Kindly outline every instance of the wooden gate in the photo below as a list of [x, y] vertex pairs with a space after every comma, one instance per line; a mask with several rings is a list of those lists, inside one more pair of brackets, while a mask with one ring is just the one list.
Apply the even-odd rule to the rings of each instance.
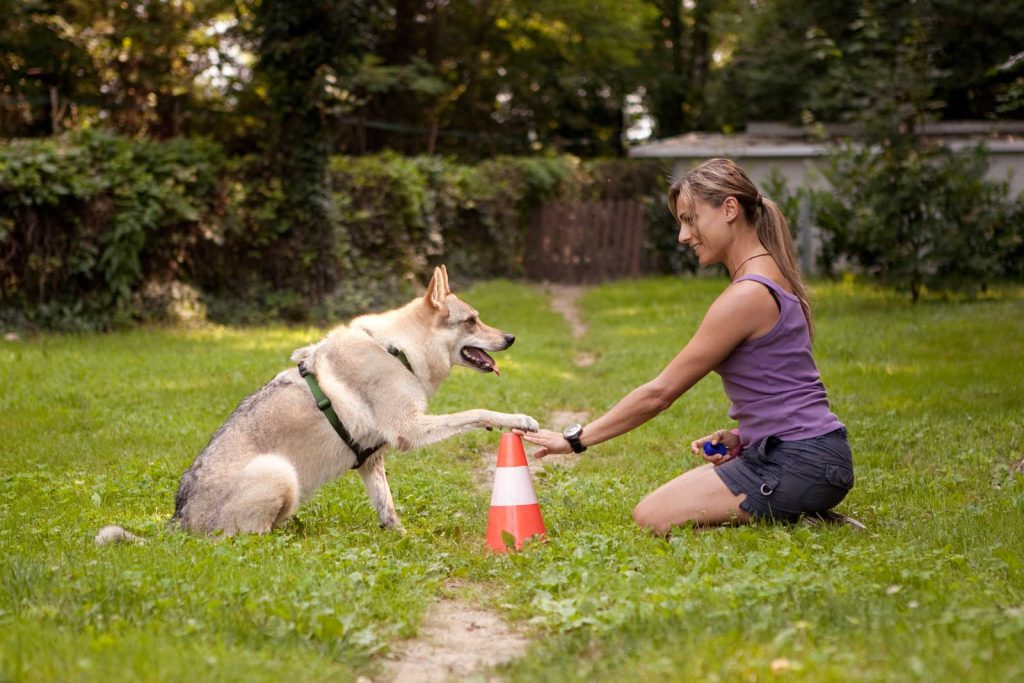
[[524, 256], [524, 268], [531, 279], [567, 283], [594, 283], [621, 278], [641, 276], [644, 270], [645, 215], [644, 204], [635, 200], [605, 200], [589, 202], [547, 202], [534, 215], [527, 241], [527, 250]]

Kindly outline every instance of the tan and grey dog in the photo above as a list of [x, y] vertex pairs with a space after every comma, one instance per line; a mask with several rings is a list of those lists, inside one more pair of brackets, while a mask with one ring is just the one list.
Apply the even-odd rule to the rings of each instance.
[[[498, 372], [488, 352], [507, 349], [516, 338], [481, 322], [475, 309], [451, 294], [444, 266], [435, 270], [424, 297], [387, 313], [361, 316], [331, 331], [321, 342], [295, 350], [291, 358], [314, 377], [359, 451], [380, 445], [406, 452], [478, 428], [538, 430], [538, 423], [529, 416], [478, 409], [446, 415], [426, 415], [427, 402], [456, 364], [484, 372]], [[204, 533], [268, 532], [286, 520], [323, 485], [357, 464], [357, 455], [325, 417], [298, 367], [280, 372], [272, 381], [241, 402], [182, 477], [172, 521], [187, 530]], [[386, 477], [382, 452], [376, 450], [357, 469], [383, 527], [402, 529]], [[118, 527], [106, 527], [97, 541], [127, 540]]]

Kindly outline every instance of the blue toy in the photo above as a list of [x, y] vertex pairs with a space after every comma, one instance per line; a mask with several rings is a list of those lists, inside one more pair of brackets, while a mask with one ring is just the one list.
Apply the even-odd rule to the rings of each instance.
[[729, 453], [729, 449], [725, 445], [721, 443], [714, 445], [709, 441], [704, 443], [703, 448], [706, 455], [715, 455], [713, 454], [726, 455]]

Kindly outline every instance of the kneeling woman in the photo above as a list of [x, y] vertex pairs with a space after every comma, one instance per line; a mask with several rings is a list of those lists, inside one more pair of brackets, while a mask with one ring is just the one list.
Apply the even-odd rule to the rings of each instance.
[[[738, 430], [723, 429], [691, 442], [691, 450], [709, 462], [664, 484], [641, 501], [632, 513], [637, 523], [661, 534], [688, 522], [705, 525], [766, 519], [793, 521], [805, 513], [823, 513], [841, 501], [853, 485], [853, 462], [844, 426], [831, 411], [824, 386], [812, 356], [811, 313], [786, 220], [775, 202], [763, 197], [742, 169], [729, 159], [711, 159], [693, 170], [670, 186], [669, 206], [680, 225], [679, 242], [692, 248], [702, 266], [723, 262], [731, 276], [731, 283], [711, 305], [694, 336], [657, 377], [629, 393], [603, 416], [584, 426], [571, 425], [562, 433], [545, 430], [522, 434], [526, 440], [541, 447], [533, 456], [584, 450], [633, 429], [661, 413], [709, 372], [718, 372], [732, 405], [728, 416], [738, 421]], [[704, 443], [725, 445], [728, 453], [704, 455]]]

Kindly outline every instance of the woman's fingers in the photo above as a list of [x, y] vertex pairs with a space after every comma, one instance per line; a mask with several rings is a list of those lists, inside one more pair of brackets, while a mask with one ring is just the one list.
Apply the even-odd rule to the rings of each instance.
[[517, 429], [512, 432], [520, 435], [526, 442], [541, 447], [531, 455], [535, 458], [542, 458], [554, 453], [564, 452], [568, 452], [568, 444], [560, 433], [547, 430], [541, 430], [537, 432], [526, 432]]

